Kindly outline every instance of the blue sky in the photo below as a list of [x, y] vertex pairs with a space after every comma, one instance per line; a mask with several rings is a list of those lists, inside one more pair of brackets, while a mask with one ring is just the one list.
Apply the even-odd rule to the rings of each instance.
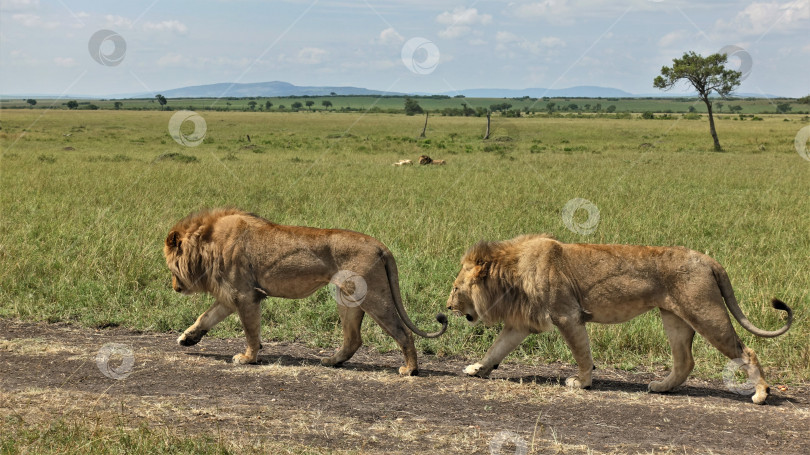
[[[729, 63], [735, 68], [750, 56], [750, 71], [738, 91], [799, 97], [810, 93], [810, 0], [782, 1], [735, 1], [621, 0], [447, 1], [443, 0], [369, 1], [148, 0], [144, 1], [0, 0], [0, 94], [44, 93], [107, 96], [113, 94], [155, 92], [183, 86], [225, 82], [285, 81], [298, 85], [358, 86], [374, 89], [407, 92], [441, 92], [473, 88], [563, 88], [580, 85], [594, 85], [619, 88], [632, 93], [657, 93], [651, 83], [662, 67], [689, 49], [705, 55], [737, 45]], [[91, 38], [98, 30], [113, 30], [125, 42], [126, 50], [118, 66], [100, 63], [90, 56]], [[116, 51], [113, 40], [97, 43], [102, 55]]]

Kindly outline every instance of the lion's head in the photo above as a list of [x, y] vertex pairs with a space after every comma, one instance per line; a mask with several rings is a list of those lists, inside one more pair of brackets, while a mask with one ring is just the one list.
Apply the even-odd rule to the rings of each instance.
[[207, 248], [210, 244], [215, 222], [225, 216], [245, 213], [235, 209], [223, 209], [212, 211], [204, 211], [192, 214], [178, 222], [170, 231], [166, 238], [163, 250], [167, 265], [172, 274], [172, 286], [175, 291], [185, 294], [210, 291], [208, 271], [210, 267], [205, 266], [211, 262]]
[[482, 286], [481, 282], [485, 276], [486, 272], [484, 264], [477, 264], [466, 261], [466, 254], [464, 259], [462, 259], [461, 270], [454, 282], [452, 290], [447, 302], [447, 309], [453, 311], [456, 315], [463, 316], [471, 323], [475, 323], [480, 319], [473, 300], [475, 288]]
[[532, 310], [526, 296], [524, 284], [520, 278], [521, 272], [518, 262], [521, 241], [531, 237], [539, 240], [554, 239], [547, 234], [526, 235], [507, 241], [493, 242], [481, 241], [469, 249], [461, 259], [461, 269], [454, 283], [447, 305], [448, 309], [474, 323], [481, 319], [486, 325], [513, 318], [525, 318]]

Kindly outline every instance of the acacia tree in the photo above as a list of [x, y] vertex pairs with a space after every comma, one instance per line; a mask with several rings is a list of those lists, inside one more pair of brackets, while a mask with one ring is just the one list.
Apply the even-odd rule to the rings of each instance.
[[700, 99], [706, 104], [709, 118], [710, 130], [714, 143], [714, 150], [722, 151], [716, 131], [712, 113], [712, 102], [709, 96], [714, 92], [724, 98], [732, 92], [740, 83], [742, 72], [726, 69], [727, 55], [718, 53], [704, 57], [692, 51], [684, 53], [682, 59], [674, 58], [672, 67], [663, 66], [661, 70], [661, 74], [654, 79], [654, 87], [664, 90], [668, 90], [674, 87], [680, 80], [685, 80], [697, 90]]
[[161, 106], [161, 110], [163, 110], [163, 106], [164, 106], [167, 104], [167, 100], [163, 95], [159, 94], [158, 93], [155, 97], [160, 105]]

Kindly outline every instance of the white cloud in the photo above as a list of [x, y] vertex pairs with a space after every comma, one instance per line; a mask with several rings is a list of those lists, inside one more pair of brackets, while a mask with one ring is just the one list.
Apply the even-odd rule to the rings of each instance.
[[69, 58], [57, 57], [55, 59], [54, 57], [54, 62], [57, 66], [64, 67], [73, 67], [77, 65], [77, 63], [75, 59], [68, 57]]
[[48, 22], [43, 21], [41, 17], [35, 14], [27, 13], [21, 13], [17, 14], [13, 14], [12, 19], [17, 22], [26, 27], [33, 27], [51, 29], [58, 27], [60, 24], [57, 22], [52, 21]]
[[480, 14], [476, 8], [466, 8], [460, 7], [455, 9], [451, 12], [447, 11], [442, 13], [437, 16], [436, 20], [438, 23], [448, 26], [443, 30], [439, 31], [439, 36], [447, 39], [457, 38], [465, 35], [471, 32], [474, 25], [486, 25], [492, 22], [492, 16], [488, 14]]
[[467, 34], [472, 30], [470, 27], [461, 25], [450, 25], [445, 29], [438, 32], [438, 35], [443, 38], [450, 39], [457, 38]]
[[106, 15], [105, 18], [107, 26], [108, 27], [126, 28], [131, 29], [132, 27], [132, 21], [129, 19], [121, 16], [113, 15]]
[[674, 44], [681, 42], [686, 38], [686, 32], [683, 30], [678, 30], [669, 33], [665, 35], [659, 39], [658, 44], [661, 47], [669, 47]]
[[38, 9], [39, 7], [39, 0], [2, 0], [0, 3], [0, 10], [5, 11], [22, 11]]
[[157, 62], [158, 65], [163, 67], [184, 66], [190, 63], [189, 60], [178, 53], [169, 53], [160, 57]]
[[516, 12], [519, 16], [540, 17], [554, 16], [566, 13], [570, 10], [569, 9], [567, 0], [543, 0], [543, 1], [517, 5]]
[[385, 45], [390, 44], [395, 44], [402, 43], [405, 39], [392, 27], [386, 29], [381, 32], [378, 38], [378, 42]]
[[143, 25], [143, 29], [146, 31], [167, 31], [174, 32], [182, 34], [186, 33], [188, 30], [187, 26], [181, 22], [176, 20], [170, 20], [168, 21], [164, 21], [157, 23], [148, 22]]
[[16, 14], [12, 15], [12, 19], [17, 22], [24, 26], [29, 27], [39, 26], [42, 22], [41, 18], [38, 15], [25, 13], [23, 14]]
[[797, 1], [780, 3], [775, 1], [767, 2], [756, 2], [750, 4], [729, 21], [719, 20], [716, 23], [717, 28], [724, 31], [735, 31], [744, 35], [757, 35], [771, 32], [777, 33], [810, 28], [810, 0], [795, 0]]
[[488, 14], [479, 14], [477, 8], [471, 8], [467, 9], [460, 7], [450, 12], [442, 12], [436, 19], [438, 23], [445, 25], [470, 25], [481, 24], [485, 25], [491, 22], [492, 16]]
[[513, 33], [505, 31], [496, 32], [496, 50], [502, 52], [512, 51], [517, 49], [525, 51], [535, 55], [547, 53], [556, 48], [566, 47], [565, 41], [557, 37], [544, 37], [537, 41], [532, 41], [518, 36]]
[[323, 49], [311, 47], [307, 47], [300, 50], [297, 56], [296, 62], [303, 64], [318, 64], [322, 62], [325, 55], [327, 55], [327, 51]]

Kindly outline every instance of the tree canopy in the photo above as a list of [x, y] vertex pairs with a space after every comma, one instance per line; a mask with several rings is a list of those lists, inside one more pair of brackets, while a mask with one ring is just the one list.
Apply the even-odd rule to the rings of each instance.
[[720, 152], [721, 148], [716, 132], [712, 112], [712, 103], [710, 96], [715, 93], [722, 97], [728, 96], [741, 82], [742, 72], [724, 68], [727, 61], [727, 55], [718, 53], [704, 57], [692, 51], [684, 52], [683, 57], [673, 59], [672, 67], [662, 66], [661, 74], [654, 79], [654, 87], [664, 90], [671, 90], [680, 80], [685, 80], [697, 91], [700, 98], [707, 105], [711, 134], [714, 141], [714, 149]]

